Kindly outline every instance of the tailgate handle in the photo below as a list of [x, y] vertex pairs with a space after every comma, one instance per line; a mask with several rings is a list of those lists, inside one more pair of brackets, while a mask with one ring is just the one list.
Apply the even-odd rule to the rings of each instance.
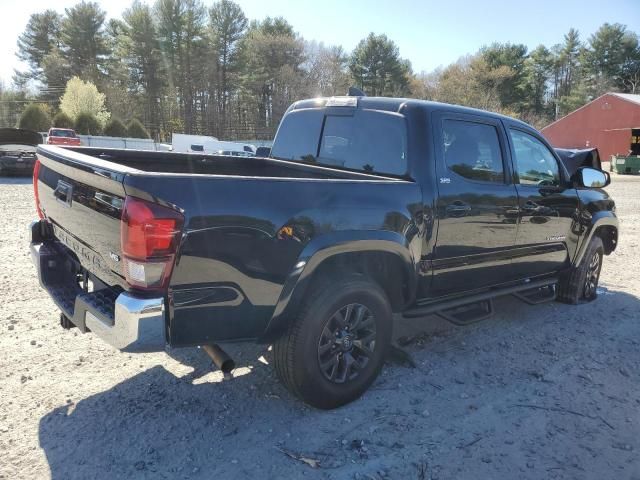
[[64, 204], [68, 207], [70, 207], [72, 202], [72, 193], [73, 189], [72, 185], [71, 185], [66, 182], [59, 180], [55, 189], [53, 193], [56, 199], [60, 202]]

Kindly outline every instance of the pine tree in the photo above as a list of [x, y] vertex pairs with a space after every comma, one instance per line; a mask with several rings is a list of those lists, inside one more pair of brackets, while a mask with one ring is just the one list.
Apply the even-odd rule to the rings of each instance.
[[214, 60], [213, 71], [215, 75], [214, 94], [217, 99], [217, 106], [221, 127], [218, 132], [223, 133], [227, 125], [227, 109], [230, 98], [236, 88], [231, 88], [230, 80], [237, 84], [237, 75], [240, 65], [240, 51], [239, 44], [246, 30], [248, 24], [247, 19], [239, 5], [229, 0], [221, 0], [213, 5], [209, 11], [210, 25], [210, 42]]
[[132, 95], [137, 95], [141, 100], [148, 123], [156, 128], [160, 128], [161, 122], [160, 104], [165, 86], [164, 76], [165, 74], [160, 47], [157, 29], [154, 23], [153, 13], [150, 7], [136, 0], [129, 9], [123, 13], [123, 30], [118, 38], [118, 51], [129, 76], [129, 89]]
[[29, 65], [29, 71], [20, 74], [26, 78], [39, 80], [43, 80], [43, 61], [47, 55], [60, 46], [61, 15], [53, 10], [46, 10], [42, 13], [36, 13], [31, 15], [24, 32], [19, 36], [17, 44], [17, 57]]
[[[491, 83], [489, 78], [489, 85], [496, 88], [502, 107], [521, 112], [526, 101], [525, 96], [525, 62], [527, 58], [527, 47], [521, 44], [499, 43], [495, 43], [487, 47], [481, 49], [480, 54], [483, 59], [486, 63], [490, 71], [500, 71], [499, 85]], [[508, 69], [510, 75], [505, 75]]]
[[304, 60], [304, 43], [295, 33], [292, 26], [282, 18], [267, 18], [262, 21], [251, 23], [241, 44], [243, 55], [242, 88], [248, 97], [249, 105], [258, 107], [252, 111], [252, 122], [259, 131], [274, 129], [288, 106], [304, 92], [302, 64]]
[[82, 1], [78, 4], [65, 10], [66, 16], [62, 23], [61, 37], [62, 41], [62, 50], [69, 65], [71, 74], [99, 83], [104, 73], [104, 65], [109, 52], [104, 26], [106, 16], [106, 12], [100, 8], [99, 3]]
[[370, 33], [368, 37], [359, 42], [352, 54], [349, 63], [349, 71], [359, 87], [363, 88], [366, 93], [373, 96], [380, 96], [403, 95], [408, 91], [410, 68], [400, 57], [397, 45], [384, 34], [378, 35]]
[[178, 100], [185, 127], [185, 133], [192, 133], [197, 129], [196, 104], [203, 89], [206, 53], [205, 48], [205, 10], [200, 0], [158, 0], [155, 8], [157, 17], [158, 33], [161, 48], [164, 57], [167, 62], [167, 72], [169, 79], [169, 84], [174, 86], [175, 90], [171, 93]]

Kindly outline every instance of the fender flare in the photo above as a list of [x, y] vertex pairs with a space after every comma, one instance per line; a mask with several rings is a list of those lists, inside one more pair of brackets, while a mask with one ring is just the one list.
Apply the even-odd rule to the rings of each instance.
[[582, 241], [576, 253], [574, 260], [573, 265], [579, 265], [583, 258], [591, 239], [595, 234], [598, 229], [604, 226], [610, 226], [615, 228], [617, 233], [619, 229], [619, 223], [615, 214], [611, 211], [599, 211], [592, 215], [590, 224], [588, 225]]
[[385, 231], [339, 231], [316, 237], [307, 244], [299, 256], [293, 269], [287, 277], [272, 316], [265, 331], [265, 336], [278, 331], [286, 324], [286, 313], [300, 304], [309, 281], [322, 263], [332, 257], [345, 253], [368, 252], [384, 252], [393, 254], [401, 259], [409, 285], [409, 297], [414, 298], [417, 282], [416, 265], [408, 245], [407, 239], [397, 232]]

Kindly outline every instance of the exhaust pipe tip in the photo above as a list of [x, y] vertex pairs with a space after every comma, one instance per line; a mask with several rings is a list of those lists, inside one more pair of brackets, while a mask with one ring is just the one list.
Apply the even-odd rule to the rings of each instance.
[[215, 344], [201, 346], [206, 353], [207, 353], [217, 367], [225, 374], [230, 373], [235, 367], [235, 362], [219, 345]]

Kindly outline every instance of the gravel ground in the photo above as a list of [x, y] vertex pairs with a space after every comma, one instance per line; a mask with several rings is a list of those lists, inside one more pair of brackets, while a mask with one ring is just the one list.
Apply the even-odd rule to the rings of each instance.
[[228, 348], [239, 366], [232, 378], [224, 379], [201, 349], [187, 349], [163, 354], [130, 355], [115, 351], [95, 337], [59, 328], [57, 308], [39, 288], [28, 254], [27, 224], [34, 216], [30, 179], [0, 179], [0, 199], [4, 220], [0, 225], [0, 256], [2, 263], [0, 330], [0, 478], [112, 479], [117, 478], [208, 478], [435, 479], [520, 478], [640, 479], [640, 347], [638, 250], [640, 239], [640, 178], [616, 177], [608, 189], [617, 201], [622, 228], [618, 251], [605, 259], [598, 301], [577, 307], [553, 303], [528, 307], [512, 297], [497, 300], [495, 317], [470, 327], [455, 328], [432, 317], [398, 324], [397, 334], [414, 336], [408, 348], [419, 366], [415, 369], [388, 364], [377, 382], [361, 400], [333, 412], [316, 411], [293, 399], [277, 381], [269, 364], [270, 352], [253, 345], [235, 345]]

